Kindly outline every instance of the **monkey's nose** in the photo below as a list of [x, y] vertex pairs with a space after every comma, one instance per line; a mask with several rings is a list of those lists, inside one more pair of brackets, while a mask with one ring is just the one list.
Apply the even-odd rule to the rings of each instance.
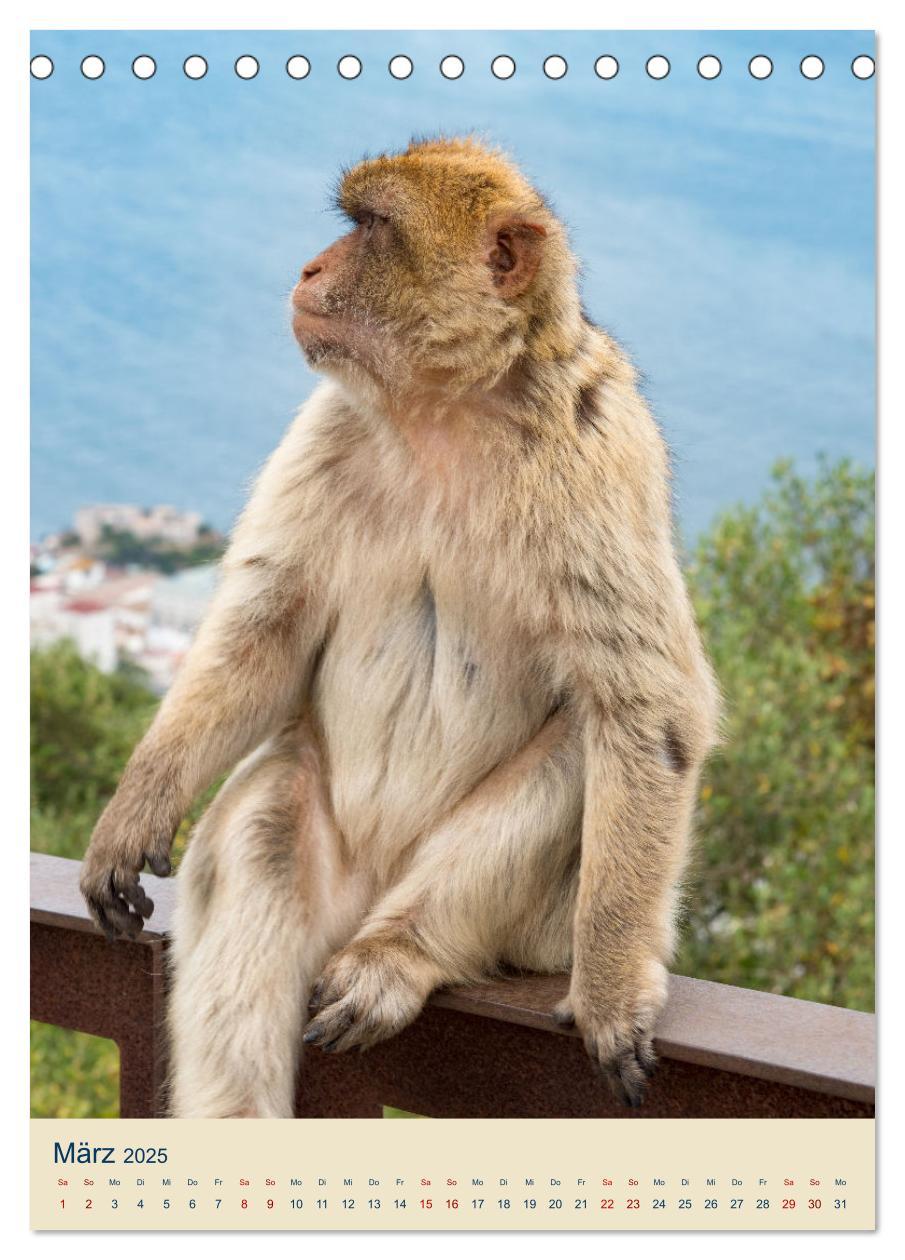
[[316, 262], [312, 262], [305, 266], [302, 271], [302, 281], [308, 281], [318, 274], [322, 271], [322, 265]]

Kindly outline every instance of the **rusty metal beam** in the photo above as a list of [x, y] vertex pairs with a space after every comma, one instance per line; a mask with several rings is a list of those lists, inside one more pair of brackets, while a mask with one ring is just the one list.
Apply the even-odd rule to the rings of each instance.
[[[633, 1114], [614, 1104], [594, 1073], [576, 1033], [560, 1030], [551, 1013], [568, 985], [567, 976], [520, 976], [435, 993], [421, 1017], [400, 1035], [366, 1053], [329, 1056], [317, 1050], [306, 1055], [298, 1092], [299, 1116], [380, 1116], [384, 1104], [436, 1117], [603, 1116], [673, 1117], [868, 1116], [873, 1114], [876, 1027], [873, 1015], [682, 977], [672, 977], [668, 1005], [658, 1025], [656, 1042], [661, 1062], [643, 1109]], [[156, 906], [151, 924], [136, 942], [107, 943], [93, 928], [78, 891], [78, 862], [32, 854], [32, 1014], [35, 1019], [114, 1038], [121, 1048], [122, 1115], [159, 1115], [165, 1055], [163, 1018], [166, 940], [173, 908], [174, 882], [144, 877]]]

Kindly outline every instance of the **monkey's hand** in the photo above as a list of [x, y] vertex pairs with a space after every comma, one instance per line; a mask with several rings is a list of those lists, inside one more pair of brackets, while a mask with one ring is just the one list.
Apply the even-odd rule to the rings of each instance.
[[665, 967], [651, 956], [637, 964], [624, 964], [619, 971], [594, 959], [589, 967], [577, 967], [573, 973], [569, 995], [555, 1008], [554, 1017], [563, 1026], [575, 1025], [582, 1034], [588, 1054], [617, 1099], [632, 1107], [640, 1107], [643, 1101], [647, 1082], [657, 1064], [652, 1042], [653, 1025], [666, 1000], [668, 977]]
[[155, 822], [146, 804], [134, 812], [117, 793], [108, 805], [96, 826], [82, 866], [80, 888], [95, 922], [111, 940], [122, 934], [134, 940], [143, 929], [143, 921], [153, 913], [153, 903], [140, 885], [139, 876], [146, 864], [155, 875], [167, 876], [171, 869], [169, 855], [175, 828]]

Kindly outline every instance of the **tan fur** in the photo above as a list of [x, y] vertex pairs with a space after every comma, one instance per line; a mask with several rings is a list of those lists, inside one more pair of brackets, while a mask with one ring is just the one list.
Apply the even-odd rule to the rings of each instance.
[[370, 1044], [410, 1023], [437, 984], [475, 979], [504, 963], [543, 970], [574, 969], [563, 1017], [577, 1019], [591, 1054], [622, 1096], [636, 1102], [652, 1062], [651, 1027], [662, 1005], [699, 769], [714, 737], [718, 700], [672, 546], [666, 451], [619, 347], [582, 316], [566, 232], [512, 164], [471, 140], [431, 142], [363, 163], [344, 177], [338, 202], [361, 223], [305, 269], [295, 296], [295, 330], [310, 360], [327, 373], [263, 471], [226, 554], [218, 597], [179, 676], [96, 829], [82, 875], [88, 903], [108, 931], [136, 932], [149, 908], [136, 878], [146, 859], [163, 870], [173, 832], [194, 794], [244, 756], [194, 835], [181, 874], [170, 1023], [174, 1049], [173, 1112], [179, 1115], [289, 1115], [305, 1003], [316, 978], [315, 1013], [305, 1038], [335, 1050]]

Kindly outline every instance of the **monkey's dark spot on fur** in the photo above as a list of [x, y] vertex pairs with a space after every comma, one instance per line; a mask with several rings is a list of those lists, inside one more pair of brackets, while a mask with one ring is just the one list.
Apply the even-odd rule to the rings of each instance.
[[677, 773], [684, 774], [689, 768], [689, 756], [681, 740], [673, 727], [668, 725], [664, 734], [665, 746], [665, 753], [668, 766]]
[[328, 637], [326, 634], [314, 651], [312, 657], [309, 687], [313, 690], [322, 665], [328, 642]]
[[598, 382], [595, 380], [584, 385], [580, 390], [576, 401], [575, 416], [579, 429], [591, 427], [602, 433], [599, 420], [597, 401]]
[[469, 659], [464, 665], [463, 674], [466, 688], [470, 688], [478, 672], [478, 665]]
[[433, 664], [436, 652], [437, 626], [437, 613], [435, 599], [426, 577], [421, 587], [421, 597], [425, 632]]
[[597, 594], [597, 587], [582, 574], [578, 573], [571, 573], [567, 575], [567, 581], [577, 590], [590, 594]]
[[297, 840], [296, 833], [298, 819], [294, 801], [276, 803], [271, 809], [259, 812], [248, 825], [251, 842], [249, 858], [266, 879], [282, 883], [289, 878], [295, 856]]
[[206, 909], [211, 903], [216, 886], [217, 878], [216, 864], [212, 853], [204, 852], [201, 861], [197, 862], [194, 874], [194, 885], [197, 896], [202, 909]]

